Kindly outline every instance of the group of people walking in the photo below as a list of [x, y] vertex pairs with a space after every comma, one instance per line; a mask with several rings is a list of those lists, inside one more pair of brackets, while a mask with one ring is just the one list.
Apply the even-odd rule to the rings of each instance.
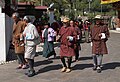
[[[43, 52], [43, 57], [45, 57], [49, 59], [50, 56], [54, 55], [54, 58], [56, 58], [56, 54], [54, 48], [54, 41], [56, 41], [60, 42], [60, 59], [62, 63], [63, 68], [62, 66], [61, 72], [65, 72], [67, 73], [71, 72], [72, 68], [71, 70], [72, 57], [75, 56], [75, 61], [78, 61], [79, 59], [79, 50], [81, 50], [80, 41], [82, 37], [81, 34], [82, 33], [80, 29], [78, 23], [79, 25], [78, 21], [68, 20], [70, 19], [66, 17], [62, 20], [63, 25], [60, 29], [58, 33], [56, 33], [50, 25], [49, 23], [45, 23], [44, 25], [44, 29], [42, 33], [43, 43], [44, 41]], [[31, 77], [35, 75], [36, 74], [34, 68], [34, 59], [36, 51], [36, 44], [37, 46], [40, 42], [40, 37], [36, 28], [31, 22], [30, 24], [30, 18], [26, 16], [21, 21], [19, 18], [19, 14], [17, 13], [13, 13], [12, 18], [13, 18], [15, 22], [13, 26], [13, 38], [12, 42], [15, 48], [15, 52], [16, 54], [20, 65], [16, 68], [20, 69], [22, 68], [24, 69], [28, 67], [29, 67], [30, 71], [29, 69], [27, 73], [24, 73], [29, 77]], [[92, 27], [90, 32], [91, 38], [92, 47], [93, 61], [93, 70], [97, 70], [98, 74], [99, 73], [101, 72], [102, 60], [103, 54], [107, 54], [108, 52], [107, 53], [106, 41], [108, 40], [109, 36], [109, 32], [108, 28], [102, 21], [101, 17], [96, 17], [95, 20], [96, 20], [96, 24]], [[66, 60], [67, 58], [67, 62]]]
[[15, 49], [15, 54], [17, 55], [19, 66], [18, 65], [17, 69], [25, 69], [29, 67], [29, 69], [27, 73], [25, 74], [29, 76], [28, 77], [34, 76], [36, 74], [34, 68], [34, 59], [36, 52], [36, 45], [39, 44], [40, 40], [39, 39], [39, 35], [35, 26], [31, 23], [30, 18], [25, 16], [23, 19], [24, 20], [20, 20], [19, 14], [17, 13], [13, 13], [12, 17], [14, 21], [13, 30], [13, 35], [12, 44], [14, 45]]

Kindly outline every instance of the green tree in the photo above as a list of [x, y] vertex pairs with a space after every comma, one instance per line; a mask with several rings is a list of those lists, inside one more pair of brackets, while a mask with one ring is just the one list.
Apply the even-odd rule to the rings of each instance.
[[[56, 13], [60, 15], [70, 15], [68, 16], [74, 15], [78, 15], [80, 13], [82, 13], [84, 16], [84, 11], [88, 11], [89, 7], [89, 5], [88, 0], [43, 0], [43, 4], [44, 6], [48, 6], [52, 3], [54, 3], [54, 6], [52, 6], [56, 9]], [[100, 0], [92, 0], [90, 4], [91, 5], [91, 9], [90, 9], [92, 14], [92, 12], [102, 12], [100, 11], [105, 12], [107, 11], [107, 12], [111, 9], [111, 5], [102, 5], [100, 4]], [[35, 5], [40, 5], [41, 4], [41, 0], [19, 0], [20, 2], [31, 1], [29, 2], [34, 1], [35, 3]], [[66, 9], [70, 11], [65, 11]], [[102, 6], [102, 11], [101, 9]], [[75, 14], [76, 12], [77, 14]]]

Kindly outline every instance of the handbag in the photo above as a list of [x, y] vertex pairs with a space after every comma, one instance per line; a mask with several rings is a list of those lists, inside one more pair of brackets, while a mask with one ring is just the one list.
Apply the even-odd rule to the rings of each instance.
[[40, 44], [41, 40], [39, 36], [38, 38], [31, 40], [26, 40], [25, 44], [26, 43], [25, 45], [30, 46], [35, 46], [39, 44]]

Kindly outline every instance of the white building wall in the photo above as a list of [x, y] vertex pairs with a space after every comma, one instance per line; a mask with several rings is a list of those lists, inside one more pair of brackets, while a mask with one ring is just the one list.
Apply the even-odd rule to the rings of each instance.
[[5, 30], [6, 34], [5, 32], [6, 42], [6, 50], [7, 54], [6, 55], [8, 54], [10, 42], [12, 39], [12, 30], [13, 22], [12, 18], [6, 15], [5, 18], [5, 27], [6, 29]]
[[6, 47], [5, 34], [5, 14], [4, 13], [0, 13], [0, 61], [6, 61]]
[[5, 62], [6, 60], [7, 55], [9, 51], [9, 47], [12, 33], [12, 23], [13, 25], [12, 19], [8, 16], [4, 14], [6, 13], [0, 13], [0, 62]]

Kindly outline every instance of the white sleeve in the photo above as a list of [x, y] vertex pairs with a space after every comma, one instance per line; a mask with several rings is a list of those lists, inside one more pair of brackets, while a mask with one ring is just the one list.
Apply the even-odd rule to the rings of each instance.
[[50, 36], [54, 37], [55, 35], [56, 37], [56, 31], [55, 33], [54, 29], [50, 28]]
[[45, 28], [42, 32], [42, 39], [44, 36]]

